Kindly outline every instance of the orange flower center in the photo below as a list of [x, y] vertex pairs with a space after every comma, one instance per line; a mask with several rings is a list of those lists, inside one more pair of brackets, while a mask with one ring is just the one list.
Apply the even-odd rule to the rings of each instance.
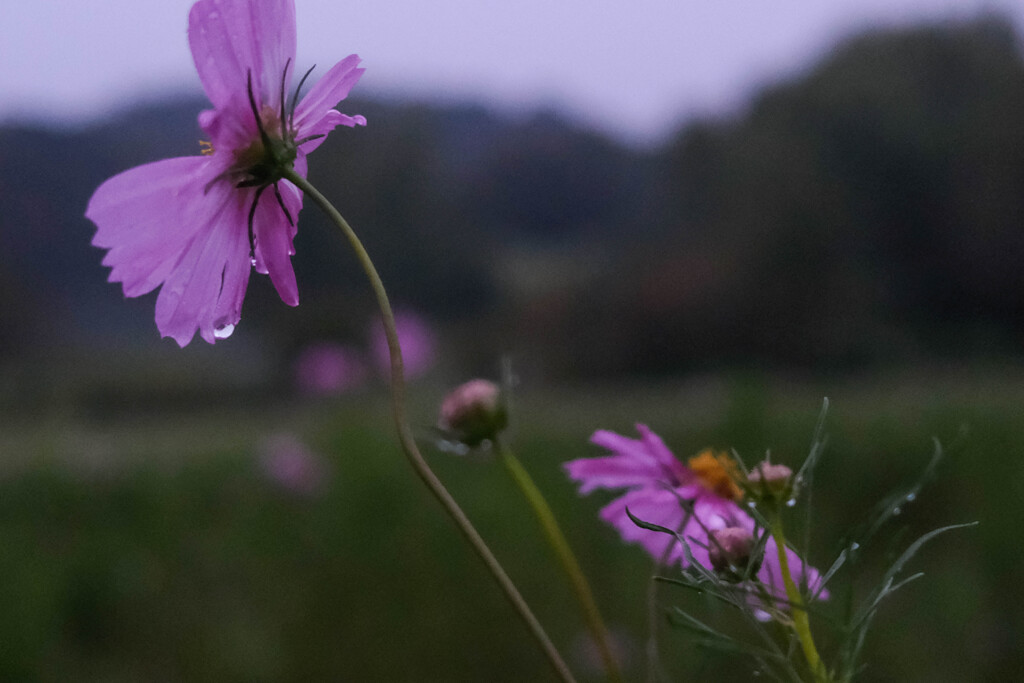
[[734, 461], [727, 455], [723, 453], [715, 453], [710, 449], [706, 449], [697, 455], [688, 459], [687, 465], [695, 474], [702, 485], [720, 497], [735, 501], [742, 499], [743, 493], [739, 486], [735, 483], [735, 478], [738, 474], [738, 469]]

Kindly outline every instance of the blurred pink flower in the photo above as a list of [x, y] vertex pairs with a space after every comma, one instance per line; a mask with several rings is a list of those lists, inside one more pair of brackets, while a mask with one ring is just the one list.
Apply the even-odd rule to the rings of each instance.
[[[625, 541], [640, 544], [657, 560], [669, 565], [677, 563], [684, 567], [688, 565], [681, 544], [673, 536], [639, 527], [627, 516], [626, 509], [637, 519], [671, 529], [687, 540], [694, 560], [706, 568], [713, 569], [708, 550], [710, 530], [738, 527], [754, 532], [755, 521], [739, 503], [743, 494], [732, 479], [730, 470], [736, 466], [727, 456], [707, 450], [692, 458], [685, 464], [675, 457], [660, 438], [642, 423], [636, 427], [641, 438], [634, 439], [604, 430], [596, 431], [590, 441], [612, 452], [608, 456], [575, 460], [564, 464], [568, 475], [580, 484], [580, 494], [586, 494], [598, 488], [627, 490], [600, 510], [600, 517], [615, 528]], [[786, 600], [775, 542], [769, 538], [757, 578], [772, 590], [776, 597]], [[794, 580], [798, 585], [802, 584], [805, 565], [795, 552], [786, 549]], [[809, 565], [805, 570], [812, 594], [817, 592], [820, 582], [819, 572]], [[823, 590], [818, 597], [827, 598], [827, 592]]]
[[260, 450], [260, 468], [265, 478], [287, 492], [302, 496], [314, 496], [323, 492], [330, 477], [330, 469], [327, 463], [308, 449], [294, 434], [282, 433], [267, 438], [262, 444]]
[[294, 362], [294, 377], [297, 388], [304, 393], [315, 395], [337, 395], [357, 388], [365, 382], [368, 372], [361, 353], [352, 347], [330, 342], [321, 342], [304, 347]]
[[296, 106], [297, 95], [287, 102], [297, 48], [294, 0], [199, 0], [189, 13], [188, 39], [199, 78], [214, 108], [200, 113], [198, 123], [208, 137], [199, 156], [166, 159], [127, 170], [103, 183], [90, 199], [85, 215], [98, 226], [92, 244], [108, 250], [102, 264], [113, 267], [108, 280], [122, 283], [125, 297], [137, 297], [160, 287], [155, 316], [159, 332], [185, 347], [197, 330], [209, 344], [229, 336], [238, 322], [251, 268], [269, 276], [284, 303], [298, 305], [298, 289], [290, 260], [303, 193], [281, 176], [286, 168], [306, 177], [306, 158], [335, 126], [365, 125], [364, 117], [343, 115], [331, 107], [346, 97], [363, 72], [353, 54], [332, 67]]
[[[408, 379], [421, 376], [432, 368], [436, 360], [436, 334], [428, 322], [421, 316], [411, 311], [399, 310], [395, 314], [396, 329], [402, 351], [405, 373]], [[371, 330], [371, 344], [374, 361], [382, 374], [390, 377], [390, 358], [386, 338], [379, 321]]]

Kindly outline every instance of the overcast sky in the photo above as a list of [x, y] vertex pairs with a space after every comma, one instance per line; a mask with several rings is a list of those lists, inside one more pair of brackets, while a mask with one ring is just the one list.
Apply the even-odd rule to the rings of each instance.
[[[512, 109], [552, 106], [580, 120], [634, 141], [652, 141], [669, 132], [688, 114], [726, 110], [741, 103], [751, 88], [799, 72], [846, 36], [876, 25], [902, 25], [925, 20], [970, 18], [986, 11], [1004, 13], [1024, 30], [1024, 3], [1020, 0], [631, 0], [422, 0], [297, 0], [299, 66], [318, 64], [320, 73], [348, 53], [359, 53], [368, 69], [357, 91], [365, 95], [399, 94], [436, 99], [472, 99]], [[184, 33], [191, 0], [0, 0], [0, 121], [14, 117], [80, 122], [123, 107], [139, 97], [150, 99], [165, 93], [199, 91]]]

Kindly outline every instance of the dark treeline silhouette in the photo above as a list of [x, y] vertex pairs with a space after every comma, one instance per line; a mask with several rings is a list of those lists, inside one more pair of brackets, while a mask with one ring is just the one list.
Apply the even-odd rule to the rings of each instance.
[[[490, 368], [499, 353], [512, 351], [526, 368], [554, 377], [683, 371], [750, 363], [818, 369], [853, 368], [946, 356], [969, 357], [1019, 354], [1024, 345], [1024, 71], [1016, 35], [1006, 21], [989, 19], [870, 34], [850, 40], [806, 74], [755, 95], [744, 110], [727, 118], [690, 122], [659, 150], [636, 151], [544, 112], [512, 120], [475, 106], [434, 106], [350, 100], [341, 109], [368, 116], [367, 128], [338, 130], [311, 159], [310, 175], [361, 233], [395, 299], [436, 319], [466, 369]], [[125, 303], [89, 242], [93, 229], [82, 215], [90, 193], [106, 177], [140, 163], [199, 152], [195, 116], [205, 103], [190, 99], [138, 108], [86, 130], [59, 132], [10, 125], [0, 130], [0, 229], [7, 255], [0, 266], [0, 354], [82, 345], [158, 345], [151, 298]], [[307, 340], [356, 334], [373, 305], [359, 270], [327, 223], [307, 204], [302, 216], [295, 260], [303, 305], [293, 310], [277, 302], [265, 278], [253, 276], [242, 325], [282, 359]]]
[[761, 361], [822, 367], [845, 367], [939, 355], [1018, 353], [1024, 344], [1024, 81], [1019, 48], [1011, 28], [998, 20], [868, 35], [849, 41], [801, 79], [764, 90], [735, 120], [698, 122], [686, 127], [659, 156], [661, 219], [656, 233], [599, 288], [590, 289], [587, 305], [576, 307], [578, 334], [600, 341], [602, 330], [622, 328], [616, 335], [634, 351], [590, 346], [595, 368], [656, 370], [708, 363]]

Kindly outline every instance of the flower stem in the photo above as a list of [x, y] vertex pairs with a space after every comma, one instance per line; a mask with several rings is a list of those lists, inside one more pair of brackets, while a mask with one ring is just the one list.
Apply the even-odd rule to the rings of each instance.
[[496, 440], [495, 446], [507, 470], [532, 509], [541, 526], [547, 541], [567, 576], [581, 608], [584, 619], [598, 649], [610, 681], [621, 682], [622, 678], [611, 644], [609, 635], [606, 629], [586, 578], [579, 564], [543, 495], [519, 460], [500, 440]]
[[484, 563], [520, 616], [545, 654], [556, 675], [566, 683], [574, 683], [574, 678], [559, 653], [503, 568], [465, 514], [430, 468], [417, 447], [405, 413], [405, 385], [402, 357], [393, 314], [384, 286], [368, 254], [352, 228], [326, 198], [304, 178], [290, 168], [283, 176], [312, 199], [345, 236], [367, 276], [376, 297], [381, 314], [390, 355], [392, 411], [402, 449], [415, 472], [451, 518], [465, 539]]
[[829, 679], [824, 665], [817, 651], [811, 632], [809, 618], [799, 591], [792, 577], [786, 550], [786, 541], [783, 529], [781, 514], [776, 512], [771, 518], [771, 532], [775, 542], [783, 581], [792, 613], [793, 627], [800, 642], [806, 660], [814, 679], [818, 683], [827, 683]]

